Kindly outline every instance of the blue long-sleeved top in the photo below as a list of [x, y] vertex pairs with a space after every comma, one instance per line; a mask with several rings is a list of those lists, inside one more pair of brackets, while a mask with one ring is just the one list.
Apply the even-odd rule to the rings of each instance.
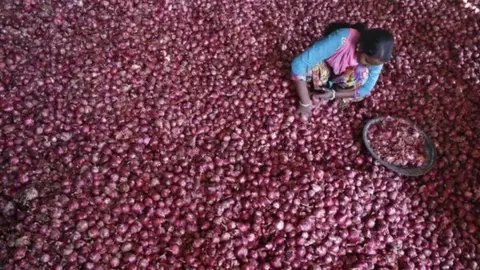
[[[324, 38], [316, 42], [293, 60], [291, 68], [293, 76], [305, 80], [308, 71], [316, 65], [332, 56], [348, 37], [350, 30], [349, 28], [344, 28], [336, 31]], [[359, 88], [358, 93], [359, 96], [364, 96], [369, 95], [371, 91], [374, 87], [384, 65], [368, 66], [369, 74], [367, 81]]]

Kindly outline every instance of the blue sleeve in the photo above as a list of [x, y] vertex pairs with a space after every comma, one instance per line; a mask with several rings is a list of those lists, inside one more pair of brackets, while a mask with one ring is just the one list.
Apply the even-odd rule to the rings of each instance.
[[349, 28], [344, 28], [336, 31], [324, 38], [318, 41], [295, 58], [292, 63], [291, 69], [293, 77], [304, 78], [307, 74], [308, 70], [331, 56], [342, 44], [344, 40], [348, 37], [350, 30]]
[[383, 67], [383, 65], [375, 65], [377, 66], [373, 66], [369, 67], [369, 75], [367, 80], [359, 89], [359, 96], [363, 97], [364, 96], [369, 95], [371, 91], [374, 87], [378, 79]]

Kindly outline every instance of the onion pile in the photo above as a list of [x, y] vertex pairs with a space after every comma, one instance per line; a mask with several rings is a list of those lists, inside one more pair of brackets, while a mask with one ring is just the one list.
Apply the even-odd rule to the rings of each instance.
[[[234, 1], [228, 0], [194, 1], [85, 1], [3, 0], [0, 15], [0, 268], [4, 269], [357, 269], [392, 268], [413, 269], [478, 269], [480, 260], [480, 183], [480, 111], [480, 58], [479, 41], [480, 21], [471, 1], [468, 8], [463, 1], [426, 0], [334, 1]], [[291, 59], [318, 39], [328, 23], [343, 20], [392, 29], [396, 39], [396, 53], [386, 66], [370, 98], [340, 111], [336, 102], [318, 104], [308, 124], [295, 117], [297, 98], [289, 76]], [[364, 122], [380, 114], [411, 119], [433, 138], [439, 155], [435, 168], [423, 177], [407, 179], [385, 169], [364, 152], [361, 137]]]
[[375, 154], [380, 158], [393, 165], [407, 167], [419, 167], [423, 165], [426, 159], [425, 150], [425, 139], [421, 133], [413, 126], [403, 119], [395, 119], [390, 117], [386, 117], [381, 121], [371, 125], [367, 132], [367, 137]]

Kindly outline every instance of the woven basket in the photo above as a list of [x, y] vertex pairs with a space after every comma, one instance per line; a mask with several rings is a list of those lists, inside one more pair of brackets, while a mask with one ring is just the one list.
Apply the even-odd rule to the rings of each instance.
[[436, 154], [435, 147], [431, 139], [424, 131], [419, 128], [412, 122], [408, 120], [404, 119], [394, 118], [390, 117], [391, 119], [402, 120], [408, 123], [419, 131], [420, 134], [424, 137], [425, 145], [425, 151], [426, 157], [425, 161], [423, 165], [419, 167], [406, 167], [394, 165], [383, 160], [373, 151], [370, 141], [367, 136], [369, 128], [373, 125], [382, 121], [387, 117], [379, 117], [368, 121], [364, 127], [363, 132], [363, 140], [366, 147], [372, 156], [381, 164], [391, 170], [396, 172], [401, 175], [408, 176], [420, 176], [425, 174], [429, 172], [434, 166], [436, 158]]

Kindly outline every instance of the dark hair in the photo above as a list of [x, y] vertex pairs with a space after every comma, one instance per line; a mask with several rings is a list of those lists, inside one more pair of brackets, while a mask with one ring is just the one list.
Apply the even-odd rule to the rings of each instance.
[[355, 29], [360, 32], [359, 49], [363, 52], [370, 56], [380, 59], [384, 62], [389, 61], [392, 57], [394, 45], [394, 39], [393, 35], [389, 31], [382, 29], [376, 28], [372, 29], [368, 29], [365, 24], [359, 23], [355, 24], [351, 24], [343, 22], [336, 22], [329, 24], [324, 32], [325, 37], [326, 36], [340, 29], [345, 28], [351, 28]]
[[380, 59], [384, 62], [389, 61], [392, 57], [394, 45], [394, 38], [392, 34], [388, 31], [383, 29], [375, 28], [373, 29], [369, 29], [361, 33], [359, 44], [360, 45], [359, 49], [363, 52], [370, 56]]

